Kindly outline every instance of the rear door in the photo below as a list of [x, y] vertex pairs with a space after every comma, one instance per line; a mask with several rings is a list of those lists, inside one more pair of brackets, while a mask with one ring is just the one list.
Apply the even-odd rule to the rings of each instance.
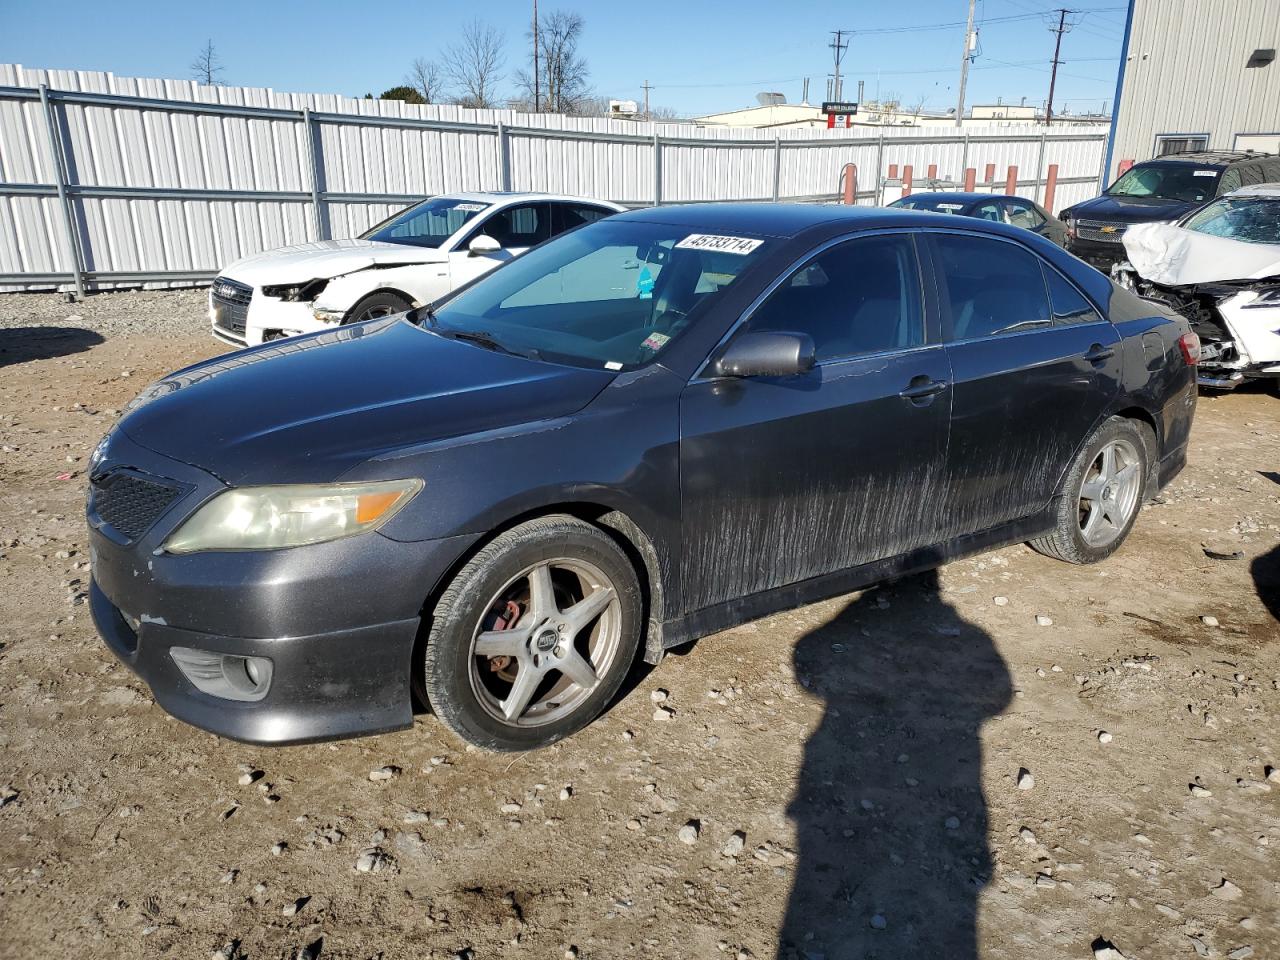
[[810, 334], [817, 349], [817, 365], [808, 374], [782, 378], [759, 377], [692, 380], [682, 396], [680, 449], [685, 603], [692, 610], [897, 554], [934, 541], [945, 464], [950, 403], [948, 362], [934, 323], [929, 337], [925, 318], [936, 316], [932, 297], [921, 280], [916, 244], [909, 233], [886, 233], [839, 241], [825, 247], [783, 277], [736, 331], [792, 331]]
[[930, 232], [929, 239], [938, 284], [944, 339], [954, 378], [945, 521], [949, 537], [971, 533], [1034, 514], [1049, 503], [1071, 458], [1120, 387], [1120, 336], [1071, 282], [1020, 243], [1011, 239], [954, 232]]
[[[549, 238], [552, 233], [551, 203], [542, 201], [508, 206], [479, 221], [448, 256], [451, 287], [456, 288]], [[498, 241], [502, 248], [493, 253], [473, 256], [468, 249], [470, 242], [483, 233]]]

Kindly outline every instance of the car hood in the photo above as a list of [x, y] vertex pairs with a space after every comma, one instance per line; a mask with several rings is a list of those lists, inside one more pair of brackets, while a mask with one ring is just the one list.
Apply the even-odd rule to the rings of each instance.
[[1071, 207], [1068, 212], [1076, 219], [1090, 219], [1126, 223], [1136, 223], [1175, 220], [1199, 205], [1198, 203], [1145, 197], [1120, 197], [1103, 195]]
[[402, 318], [390, 318], [262, 345], [189, 367], [156, 382], [135, 401], [118, 427], [135, 442], [158, 453], [207, 470], [229, 484], [329, 482], [369, 458], [408, 446], [569, 414], [587, 405], [616, 375], [609, 373], [528, 360], [437, 336]]
[[311, 242], [283, 247], [252, 255], [232, 263], [221, 271], [221, 275], [252, 285], [301, 283], [314, 279], [328, 279], [380, 264], [403, 265], [445, 262], [446, 254], [434, 248], [356, 239]]
[[1136, 225], [1125, 232], [1123, 241], [1128, 261], [1144, 279], [1167, 286], [1176, 286], [1237, 280], [1263, 279], [1280, 275], [1280, 245], [1248, 242], [1205, 234], [1162, 222]]

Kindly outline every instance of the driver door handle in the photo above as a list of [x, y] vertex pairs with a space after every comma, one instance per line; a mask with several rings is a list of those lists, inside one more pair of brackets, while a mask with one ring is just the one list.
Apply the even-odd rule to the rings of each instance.
[[1097, 343], [1094, 343], [1084, 355], [1084, 359], [1092, 363], [1097, 363], [1112, 358], [1115, 354], [1114, 348]]
[[905, 399], [914, 401], [927, 399], [936, 395], [947, 389], [949, 385], [946, 381], [934, 380], [924, 376], [912, 378], [910, 385], [900, 392], [899, 396]]

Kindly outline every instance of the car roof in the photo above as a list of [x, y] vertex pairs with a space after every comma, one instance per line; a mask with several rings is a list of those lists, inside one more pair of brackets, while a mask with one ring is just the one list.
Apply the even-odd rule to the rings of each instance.
[[1236, 197], [1247, 197], [1251, 196], [1268, 197], [1275, 197], [1280, 198], [1280, 183], [1264, 183], [1241, 188], [1231, 192], [1225, 196]]
[[1161, 163], [1204, 164], [1228, 165], [1251, 160], [1265, 159], [1276, 155], [1266, 153], [1231, 151], [1194, 151], [1181, 153], [1170, 154], [1144, 161], [1140, 165]]
[[[851, 231], [884, 227], [937, 227], [938, 221], [936, 213], [908, 209], [830, 204], [725, 202], [721, 203], [696, 203], [639, 208], [615, 215], [609, 222], [624, 221], [660, 223], [702, 231], [742, 232], [782, 239], [795, 237], [815, 227], [846, 223]], [[989, 222], [973, 219], [972, 224], [980, 227]]]
[[466, 201], [492, 203], [491, 204], [548, 200], [586, 203], [623, 209], [620, 205], [610, 201], [593, 198], [561, 194], [526, 191], [458, 191], [443, 193], [438, 196]]
[[1024, 198], [1010, 197], [1006, 195], [975, 192], [949, 191], [934, 191], [930, 192], [914, 192], [900, 199], [922, 199], [944, 201], [954, 201], [968, 203], [994, 199], [1026, 199]]

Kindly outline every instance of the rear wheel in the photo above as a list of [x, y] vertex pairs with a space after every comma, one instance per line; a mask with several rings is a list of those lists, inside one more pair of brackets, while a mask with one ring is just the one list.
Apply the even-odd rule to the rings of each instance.
[[412, 304], [400, 295], [385, 291], [380, 291], [369, 295], [358, 302], [347, 314], [343, 321], [343, 325], [370, 320], [405, 312], [412, 308]]
[[1029, 543], [1037, 551], [1064, 561], [1080, 564], [1097, 562], [1113, 554], [1128, 536], [1140, 510], [1148, 474], [1149, 428], [1132, 420], [1114, 416], [1101, 425], [1089, 439], [1069, 469], [1056, 505], [1056, 523], [1052, 533]]
[[573, 517], [553, 516], [532, 520], [498, 536], [462, 568], [436, 604], [424, 656], [424, 683], [429, 702], [441, 721], [462, 738], [486, 749], [512, 751], [544, 747], [577, 731], [597, 716], [615, 696], [636, 656], [641, 628], [641, 597], [631, 562], [608, 534]]

